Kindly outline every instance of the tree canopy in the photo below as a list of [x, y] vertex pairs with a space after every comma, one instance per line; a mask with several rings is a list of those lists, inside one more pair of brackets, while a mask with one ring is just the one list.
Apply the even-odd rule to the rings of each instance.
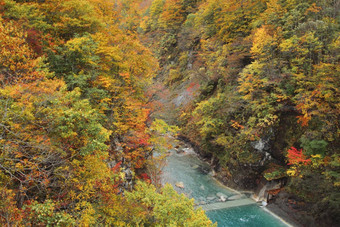
[[[158, 68], [157, 62], [150, 50], [139, 41], [133, 23], [133, 12], [141, 8], [141, 4], [130, 5], [128, 1], [115, 1], [103, 0], [21, 1], [5, 0], [0, 3], [0, 201], [0, 224], [8, 226], [94, 226], [100, 225], [125, 226], [163, 225], [182, 222], [186, 225], [202, 224], [211, 227], [211, 221], [200, 211], [194, 209], [192, 201], [176, 193], [171, 187], [167, 186], [159, 192], [150, 183], [139, 183], [133, 191], [134, 183], [139, 179], [149, 179], [146, 173], [147, 163], [152, 155], [154, 147], [158, 142], [150, 127], [149, 112], [153, 109], [146, 94], [146, 89], [150, 84]], [[160, 198], [146, 204], [138, 198], [139, 193], [145, 193], [145, 198]], [[159, 205], [177, 199], [178, 207]], [[172, 212], [171, 219], [166, 212]], [[149, 209], [154, 209], [154, 213], [149, 213]], [[198, 218], [192, 219], [193, 213]]]

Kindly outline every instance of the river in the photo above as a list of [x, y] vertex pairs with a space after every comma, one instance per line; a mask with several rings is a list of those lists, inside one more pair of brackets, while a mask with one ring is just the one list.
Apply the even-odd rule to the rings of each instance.
[[[282, 220], [268, 212], [262, 207], [254, 201], [234, 190], [228, 188], [222, 185], [213, 178], [210, 174], [211, 170], [208, 164], [200, 160], [191, 148], [185, 148], [185, 153], [177, 154], [173, 149], [167, 159], [167, 165], [163, 168], [162, 181], [164, 183], [171, 183], [177, 192], [186, 194], [189, 198], [194, 198], [197, 205], [201, 205], [206, 211], [207, 216], [214, 222], [218, 222], [218, 227], [236, 227], [240, 226], [263, 227], [277, 227], [290, 226]], [[229, 201], [223, 202], [219, 201], [221, 195], [228, 197], [240, 197], [235, 200], [230, 202]], [[183, 182], [184, 188], [181, 188], [174, 186], [180, 182]], [[222, 207], [230, 207], [228, 208], [218, 209]]]

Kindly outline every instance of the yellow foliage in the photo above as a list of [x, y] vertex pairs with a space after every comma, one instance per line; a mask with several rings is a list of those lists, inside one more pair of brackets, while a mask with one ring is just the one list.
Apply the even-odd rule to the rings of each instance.
[[287, 171], [287, 175], [294, 177], [298, 176], [298, 172], [296, 167], [292, 166], [294, 167], [289, 168]]

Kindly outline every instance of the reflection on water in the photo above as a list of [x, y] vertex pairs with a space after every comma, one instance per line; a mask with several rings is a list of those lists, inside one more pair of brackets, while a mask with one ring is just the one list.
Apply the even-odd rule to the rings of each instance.
[[[190, 197], [195, 199], [195, 203], [199, 205], [214, 204], [220, 202], [221, 195], [228, 197], [239, 194], [221, 185], [209, 175], [210, 169], [209, 165], [199, 160], [195, 154], [191, 152], [188, 154], [178, 154], [173, 151], [167, 159], [167, 164], [164, 168], [162, 178], [163, 183], [171, 183], [179, 193], [183, 193]], [[231, 208], [207, 211], [208, 217], [214, 222], [218, 222], [218, 227], [231, 226], [259, 226], [263, 227], [282, 226], [288, 226], [254, 203], [254, 205], [248, 205], [233, 207]], [[175, 187], [175, 183], [183, 182], [184, 188]]]

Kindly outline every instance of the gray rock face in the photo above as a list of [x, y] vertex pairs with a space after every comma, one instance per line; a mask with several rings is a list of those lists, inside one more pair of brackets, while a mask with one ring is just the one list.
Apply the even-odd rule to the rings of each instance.
[[128, 168], [122, 171], [126, 174], [125, 175], [126, 180], [131, 180], [132, 178], [132, 171]]
[[118, 163], [116, 161], [112, 160], [113, 161], [108, 161], [107, 164], [109, 168], [111, 168], [116, 167], [114, 166]]
[[261, 153], [262, 157], [261, 160], [254, 166], [261, 166], [265, 165], [266, 161], [273, 159], [272, 154], [272, 143], [271, 139], [273, 138], [274, 134], [274, 133], [272, 129], [270, 129], [267, 135], [266, 135], [262, 137], [257, 141], [255, 141], [250, 143], [253, 148], [258, 152]]
[[115, 148], [115, 150], [120, 153], [121, 152], [123, 152], [123, 150], [122, 146], [120, 142], [116, 137], [114, 140]]
[[254, 143], [253, 145], [255, 149], [259, 151], [263, 151], [265, 146], [265, 144], [263, 140], [261, 138], [260, 140]]
[[258, 152], [262, 152], [261, 153], [270, 151], [271, 147], [270, 140], [271, 142], [271, 139], [274, 135], [274, 133], [272, 129], [270, 129], [268, 134], [267, 135], [262, 137], [257, 141], [251, 142], [252, 147], [258, 151]]
[[267, 201], [269, 198], [269, 191], [278, 189], [282, 188], [284, 183], [283, 180], [274, 180], [270, 181], [262, 180], [262, 181], [257, 190], [254, 196], [254, 198], [258, 201]]

